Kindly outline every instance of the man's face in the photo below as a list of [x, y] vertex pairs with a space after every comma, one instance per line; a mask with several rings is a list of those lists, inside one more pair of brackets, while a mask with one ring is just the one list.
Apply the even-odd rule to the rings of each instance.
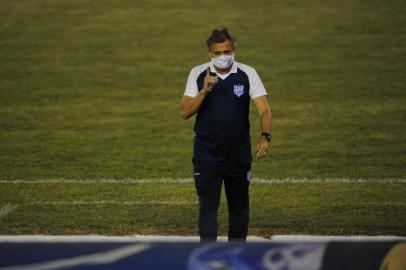
[[210, 58], [215, 58], [220, 56], [224, 54], [229, 55], [230, 55], [234, 53], [234, 49], [233, 44], [230, 40], [227, 40], [222, 43], [216, 43], [212, 44], [210, 49], [208, 53]]

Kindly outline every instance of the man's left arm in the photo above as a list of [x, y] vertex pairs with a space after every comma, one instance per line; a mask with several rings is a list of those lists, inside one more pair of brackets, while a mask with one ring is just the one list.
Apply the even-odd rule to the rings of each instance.
[[[253, 99], [253, 102], [260, 118], [261, 124], [261, 133], [271, 133], [272, 129], [272, 115], [269, 106], [267, 102], [266, 95], [262, 95], [264, 96], [259, 96]], [[256, 159], [260, 159], [266, 156], [268, 152], [269, 144], [269, 142], [265, 135], [261, 135], [258, 142], [256, 149]]]

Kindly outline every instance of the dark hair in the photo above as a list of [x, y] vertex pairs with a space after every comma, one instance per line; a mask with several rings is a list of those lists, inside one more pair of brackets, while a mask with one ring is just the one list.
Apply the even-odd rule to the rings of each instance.
[[222, 28], [214, 29], [211, 33], [209, 37], [207, 38], [206, 43], [208, 49], [209, 51], [211, 49], [211, 45], [215, 43], [222, 43], [226, 41], [226, 40], [230, 40], [232, 42], [234, 49], [236, 46], [236, 41], [229, 29], [225, 27]]

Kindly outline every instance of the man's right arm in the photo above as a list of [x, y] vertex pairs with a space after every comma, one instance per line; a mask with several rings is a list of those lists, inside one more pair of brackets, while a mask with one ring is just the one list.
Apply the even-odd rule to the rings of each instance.
[[184, 95], [182, 99], [181, 98], [180, 109], [180, 113], [183, 119], [188, 119], [196, 113], [202, 104], [204, 100], [204, 99], [209, 91], [205, 89], [203, 89], [196, 95], [198, 96], [193, 97]]
[[197, 95], [193, 97], [185, 95], [183, 97], [181, 101], [180, 108], [180, 113], [183, 119], [188, 119], [196, 113], [202, 104], [207, 94], [211, 91], [214, 86], [218, 81], [218, 77], [216, 76], [211, 76], [209, 67], [207, 67], [206, 71], [206, 75], [204, 78], [204, 84], [202, 90], [199, 91]]

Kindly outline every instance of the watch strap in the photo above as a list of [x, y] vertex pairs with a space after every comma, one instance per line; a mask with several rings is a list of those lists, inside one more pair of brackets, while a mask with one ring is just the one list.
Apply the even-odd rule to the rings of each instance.
[[265, 132], [261, 133], [261, 136], [264, 136], [267, 140], [269, 143], [272, 139], [272, 137], [271, 133]]

